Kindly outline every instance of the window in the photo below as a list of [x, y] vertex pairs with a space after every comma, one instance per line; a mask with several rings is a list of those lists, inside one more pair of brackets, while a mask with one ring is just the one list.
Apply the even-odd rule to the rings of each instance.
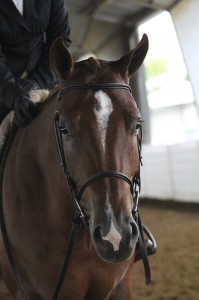
[[153, 145], [168, 144], [183, 142], [194, 139], [199, 139], [199, 122], [198, 113], [191, 85], [178, 41], [170, 14], [168, 12], [164, 12], [139, 26], [139, 32], [140, 36], [145, 32], [149, 38], [149, 51], [145, 60], [146, 80], [147, 95], [150, 112], [151, 122], [151, 141]]

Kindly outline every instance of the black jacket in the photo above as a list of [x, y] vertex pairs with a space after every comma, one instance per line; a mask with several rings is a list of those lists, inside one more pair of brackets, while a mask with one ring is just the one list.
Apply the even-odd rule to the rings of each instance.
[[[65, 0], [24, 0], [24, 11], [23, 16], [19, 13], [12, 0], [6, 0], [4, 1], [0, 1], [0, 98], [4, 98], [4, 101], [14, 93], [18, 93], [18, 88], [19, 86], [28, 91], [29, 90], [35, 87], [46, 88], [52, 87], [55, 83], [57, 79], [50, 68], [49, 61], [49, 51], [53, 41], [56, 37], [61, 35], [64, 37], [66, 46], [69, 47], [71, 43], [70, 36], [70, 31], [68, 23], [68, 15]], [[20, 79], [25, 70], [29, 76], [25, 79]]]

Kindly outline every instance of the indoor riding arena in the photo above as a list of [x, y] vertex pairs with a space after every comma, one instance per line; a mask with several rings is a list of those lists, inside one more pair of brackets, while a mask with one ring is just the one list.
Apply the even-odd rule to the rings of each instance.
[[[199, 50], [199, 1], [193, 0], [86, 0], [64, 0], [67, 4], [72, 43], [68, 50], [75, 61], [87, 60], [91, 55], [95, 63], [98, 57], [104, 61], [114, 61], [118, 60], [135, 48], [142, 38], [148, 36], [149, 44], [149, 49], [143, 64], [129, 80], [129, 85], [119, 82], [119, 88], [131, 90], [141, 116], [139, 120], [139, 132], [137, 141], [138, 145], [137, 152], [140, 175], [139, 181], [140, 193], [137, 192], [138, 208], [142, 222], [148, 229], [154, 238], [157, 244], [156, 252], [148, 256], [151, 274], [151, 283], [147, 285], [142, 258], [132, 265], [132, 285], [133, 297], [120, 299], [109, 294], [103, 299], [87, 296], [80, 298], [86, 300], [199, 300], [199, 294], [199, 86], [198, 82], [199, 74], [198, 54]], [[11, 298], [5, 284], [0, 279], [0, 300], [59, 300], [57, 297], [49, 299], [40, 297], [32, 298]], [[63, 141], [57, 134], [57, 142], [62, 165], [65, 167]], [[111, 176], [119, 177], [134, 185], [133, 179], [112, 171]], [[115, 82], [102, 85], [100, 81], [99, 86], [105, 88], [115, 87]], [[107, 170], [96, 175], [97, 179], [102, 174], [102, 178], [110, 176]], [[83, 192], [90, 183], [90, 177], [83, 187]], [[65, 92], [64, 88], [59, 94], [59, 101]], [[111, 231], [102, 237], [104, 243]], [[0, 144], [2, 138], [2, 130], [0, 126]], [[66, 299], [60, 297], [61, 300], [73, 300], [76, 298]], [[78, 88], [83, 90], [81, 81]], [[145, 233], [145, 242], [149, 239]], [[53, 170], [49, 162], [49, 170]], [[78, 221], [74, 217], [73, 224]], [[93, 89], [94, 84], [88, 86]], [[55, 131], [57, 130], [55, 117]], [[132, 208], [130, 212], [132, 218]], [[128, 64], [128, 73], [130, 68]]]
[[187, 143], [181, 143], [177, 145], [158, 146], [154, 147], [147, 145], [143, 146], [142, 188], [143, 199], [140, 199], [140, 210], [143, 221], [152, 231], [157, 241], [157, 253], [149, 258], [151, 266], [152, 276], [152, 282], [150, 286], [146, 286], [144, 281], [142, 263], [138, 261], [133, 272], [134, 279], [133, 283], [136, 295], [135, 299], [194, 299], [198, 299], [199, 291], [198, 277], [199, 265], [199, 236], [197, 233], [199, 229], [199, 206], [198, 202], [199, 192], [199, 188], [197, 182], [199, 178], [199, 165], [196, 163], [199, 159], [199, 145], [198, 141], [194, 141]]
[[135, 293], [135, 299], [142, 300], [148, 299], [153, 300], [178, 300], [197, 300], [199, 293], [198, 277], [199, 265], [199, 238], [197, 233], [199, 228], [198, 214], [199, 214], [198, 206], [175, 205], [171, 202], [158, 204], [155, 200], [151, 202], [145, 199], [140, 206], [140, 209], [143, 221], [152, 231], [156, 239], [158, 248], [156, 254], [149, 258], [152, 275], [152, 281], [150, 285], [145, 286], [143, 266], [141, 261], [137, 262], [134, 267], [133, 274], [133, 289]]
[[[199, 99], [198, 72], [199, 35], [198, 31], [199, 23], [197, 12], [199, 8], [199, 3], [193, 0], [141, 1], [128, 0], [122, 1], [84, 1], [86, 2], [67, 0], [68, 5], [72, 12], [71, 23], [75, 45], [73, 49], [76, 54], [84, 57], [87, 49], [98, 57], [106, 59], [117, 59], [121, 54], [131, 49], [144, 32], [149, 36], [149, 51], [146, 57], [145, 66], [133, 76], [132, 83], [133, 93], [144, 121], [143, 126], [143, 167], [141, 167], [141, 179], [142, 185], [140, 203], [140, 210], [142, 221], [152, 231], [157, 243], [157, 252], [149, 258], [151, 268], [152, 280], [151, 285], [146, 286], [142, 260], [134, 265], [132, 286], [135, 300], [195, 300], [199, 299], [199, 183]], [[162, 73], [157, 70], [162, 68]], [[165, 12], [170, 16], [164, 16]], [[179, 67], [179, 71], [175, 70]]]

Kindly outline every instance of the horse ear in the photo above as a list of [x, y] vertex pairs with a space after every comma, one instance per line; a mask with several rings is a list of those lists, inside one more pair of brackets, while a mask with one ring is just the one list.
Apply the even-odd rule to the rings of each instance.
[[127, 76], [130, 77], [138, 70], [144, 60], [145, 57], [147, 53], [149, 44], [148, 42], [148, 38], [146, 34], [143, 34], [143, 35], [141, 40], [136, 47], [118, 61], [121, 69], [125, 75], [127, 72]]
[[50, 50], [50, 54], [49, 59], [50, 57], [50, 63], [53, 70], [59, 77], [59, 78], [63, 80], [67, 79], [73, 68], [73, 62], [72, 58], [65, 45], [63, 37], [59, 36], [61, 37], [56, 38], [52, 45]]

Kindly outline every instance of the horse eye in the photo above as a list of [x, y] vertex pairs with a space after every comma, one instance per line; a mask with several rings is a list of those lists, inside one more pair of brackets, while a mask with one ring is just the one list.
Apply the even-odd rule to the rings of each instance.
[[139, 121], [136, 125], [135, 129], [135, 133], [134, 131], [135, 135], [138, 135], [139, 131], [141, 127], [141, 123]]
[[136, 125], [136, 130], [139, 130], [141, 127], [141, 125], [139, 121]]
[[63, 135], [65, 136], [69, 136], [70, 135], [69, 131], [66, 127], [62, 126], [60, 126], [60, 130]]

